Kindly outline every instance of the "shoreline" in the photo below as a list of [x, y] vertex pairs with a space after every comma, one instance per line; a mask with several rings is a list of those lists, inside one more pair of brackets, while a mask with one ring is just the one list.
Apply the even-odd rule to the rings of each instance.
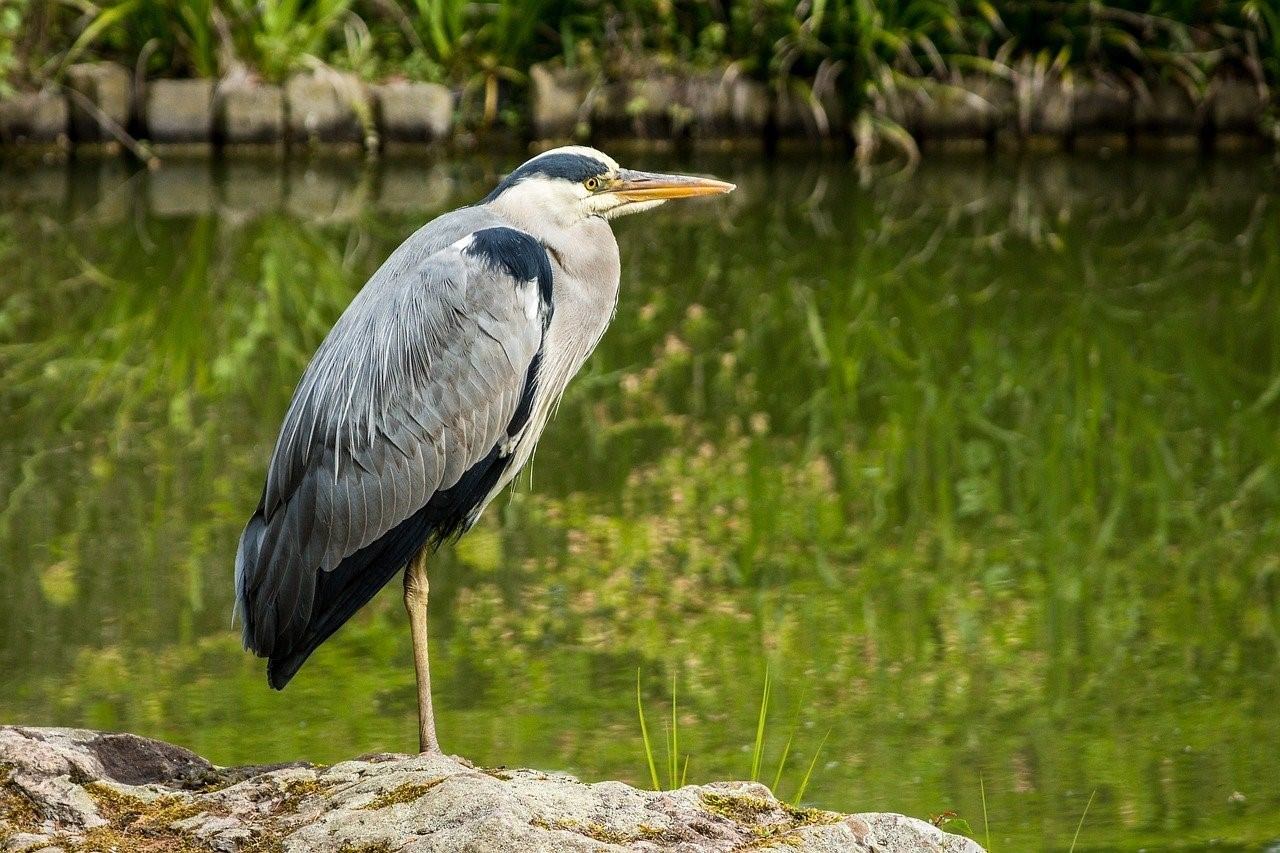
[[150, 850], [239, 853], [380, 853], [390, 851], [524, 850], [530, 853], [602, 853], [631, 850], [727, 853], [732, 850], [773, 848], [824, 853], [837, 850], [866, 853], [984, 853], [975, 840], [948, 833], [927, 821], [884, 812], [844, 814], [780, 802], [766, 786], [755, 782], [721, 782], [648, 792], [617, 781], [586, 783], [566, 774], [504, 767], [484, 768], [454, 756], [380, 753], [355, 757], [327, 767], [304, 761], [224, 769], [181, 747], [131, 734], [79, 729], [0, 726], [0, 850], [23, 851]]
[[829, 150], [865, 161], [883, 151], [915, 158], [937, 151], [1257, 151], [1274, 149], [1280, 136], [1276, 99], [1254, 81], [1224, 74], [1212, 79], [1198, 98], [1170, 83], [1119, 84], [1112, 80], [1041, 80], [1032, 92], [1025, 83], [973, 76], [902, 92], [849, 118], [834, 98], [802, 100], [726, 69], [665, 71], [627, 81], [604, 80], [550, 64], [533, 66], [528, 104], [518, 119], [523, 128], [481, 128], [479, 116], [467, 115], [450, 89], [435, 83], [368, 84], [334, 70], [296, 75], [279, 85], [239, 80], [181, 79], [137, 82], [125, 67], [100, 61], [70, 67], [65, 85], [0, 97], [0, 157], [27, 150], [54, 157], [87, 153], [126, 154], [145, 162], [168, 157], [207, 157], [223, 152], [287, 155], [310, 151], [356, 155], [435, 147], [465, 151], [562, 142], [632, 143], [773, 151], [783, 148]]

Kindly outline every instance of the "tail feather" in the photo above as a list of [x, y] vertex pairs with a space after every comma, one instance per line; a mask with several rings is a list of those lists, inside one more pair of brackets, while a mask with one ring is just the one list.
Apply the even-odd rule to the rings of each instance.
[[283, 689], [313, 652], [412, 560], [427, 542], [431, 531], [426, 506], [376, 541], [349, 556], [331, 571], [318, 573], [312, 616], [302, 634], [285, 649], [271, 655], [268, 660], [268, 684], [276, 690]]

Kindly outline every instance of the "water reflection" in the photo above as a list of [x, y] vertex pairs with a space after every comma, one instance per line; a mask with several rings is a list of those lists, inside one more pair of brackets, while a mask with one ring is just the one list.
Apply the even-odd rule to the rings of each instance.
[[[843, 162], [763, 162], [706, 156], [644, 165], [706, 171], [739, 183], [727, 205], [688, 205], [619, 224], [626, 274], [616, 322], [547, 434], [528, 482], [435, 564], [433, 659], [445, 746], [483, 762], [563, 768], [589, 778], [647, 779], [634, 712], [637, 667], [652, 725], [665, 714], [674, 676], [691, 781], [747, 774], [765, 665], [775, 681], [764, 777], [769, 782], [789, 740], [780, 794], [790, 797], [827, 731], [807, 799], [822, 806], [934, 813], [953, 808], [979, 826], [981, 778], [997, 849], [1066, 848], [1091, 791], [1097, 791], [1078, 849], [1131, 849], [1220, 840], [1255, 849], [1278, 832], [1280, 788], [1272, 745], [1279, 742], [1280, 448], [1280, 244], [1274, 168], [1257, 159], [946, 161], [862, 187]], [[124, 728], [177, 741], [228, 764], [412, 748], [414, 706], [408, 635], [395, 591], [382, 596], [316, 655], [285, 694], [272, 693], [229, 629], [231, 560], [240, 526], [256, 499], [270, 442], [301, 367], [356, 288], [404, 236], [433, 214], [479, 197], [515, 159], [172, 163], [138, 175], [114, 161], [53, 168], [0, 165], [0, 489], [2, 719]]]

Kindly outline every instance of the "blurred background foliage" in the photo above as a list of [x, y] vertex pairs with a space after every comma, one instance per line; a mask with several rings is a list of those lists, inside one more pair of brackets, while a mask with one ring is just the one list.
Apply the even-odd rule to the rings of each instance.
[[676, 63], [698, 67], [731, 67], [779, 87], [795, 87], [814, 97], [841, 100], [850, 113], [910, 80], [949, 80], [961, 74], [991, 75], [1007, 79], [1056, 72], [1136, 79], [1170, 77], [1192, 92], [1203, 90], [1212, 71], [1224, 67], [1269, 86], [1280, 76], [1280, 9], [1270, 0], [895, 0], [465, 0], [0, 0], [0, 81], [22, 86], [57, 77], [69, 62], [94, 58], [115, 59], [149, 76], [218, 76], [249, 72], [277, 81], [291, 71], [321, 63], [353, 71], [368, 79], [403, 76], [464, 86], [501, 79], [519, 90], [530, 64], [558, 58], [568, 65], [617, 74]]
[[[1066, 849], [1092, 790], [1097, 792], [1077, 850], [1260, 849], [1280, 824], [1274, 743], [1280, 742], [1280, 386], [1280, 218], [1272, 166], [1257, 158], [929, 160], [912, 175], [860, 185], [847, 164], [703, 156], [681, 167], [720, 174], [741, 187], [721, 208], [692, 206], [618, 224], [626, 276], [616, 321], [550, 427], [529, 477], [433, 568], [433, 659], [445, 745], [483, 764], [531, 765], [644, 784], [647, 777], [635, 712], [636, 668], [657, 741], [675, 679], [690, 782], [747, 775], [765, 665], [775, 686], [764, 759], [768, 778], [793, 736], [779, 793], [789, 797], [829, 730], [807, 797], [812, 805], [928, 814], [956, 808], [980, 833], [983, 786], [996, 850]], [[512, 161], [347, 162], [180, 161], [134, 176], [117, 160], [0, 173], [0, 493], [0, 673], [0, 720], [121, 728], [182, 743], [221, 763], [337, 758], [412, 745], [414, 704], [409, 642], [397, 593], [391, 588], [320, 651], [283, 695], [271, 692], [230, 626], [232, 553], [297, 373], [359, 284], [420, 221], [481, 195]]]

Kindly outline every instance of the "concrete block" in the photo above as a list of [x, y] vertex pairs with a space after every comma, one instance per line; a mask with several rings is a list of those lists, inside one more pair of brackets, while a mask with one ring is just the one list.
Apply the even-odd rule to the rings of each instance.
[[[70, 126], [72, 139], [76, 141], [108, 141], [116, 138], [111, 131], [111, 125], [118, 129], [127, 129], [132, 109], [132, 75], [122, 66], [107, 61], [72, 65], [66, 70], [65, 79], [67, 87], [82, 97], [70, 97]], [[96, 109], [91, 109], [86, 105], [86, 101]]]
[[684, 82], [684, 89], [681, 100], [690, 112], [691, 126], [695, 134], [706, 136], [724, 136], [732, 129], [733, 123], [731, 75], [724, 70], [719, 69], [707, 72], [692, 72]]
[[1163, 136], [1190, 136], [1199, 131], [1203, 123], [1203, 112], [1183, 87], [1166, 81], [1160, 81], [1153, 84], [1144, 91], [1138, 91], [1134, 106], [1134, 122], [1138, 131]]
[[366, 87], [355, 76], [330, 72], [294, 76], [287, 81], [285, 93], [288, 118], [288, 136], [292, 142], [364, 142], [367, 127], [372, 130], [370, 101]]
[[373, 96], [377, 105], [381, 135], [386, 140], [400, 142], [432, 142], [445, 139], [449, 134], [453, 123], [454, 101], [452, 93], [445, 86], [429, 83], [392, 83], [373, 87]]
[[1013, 113], [1013, 94], [1011, 89], [1001, 81], [988, 78], [963, 78], [954, 84], [938, 89], [921, 101], [913, 130], [925, 138], [956, 140], [961, 139], [983, 139], [993, 132]]
[[1133, 124], [1133, 99], [1131, 91], [1120, 83], [1108, 80], [1080, 80], [1074, 85], [1072, 94], [1071, 125], [1072, 133], [1078, 135], [1113, 135], [1126, 133]]
[[767, 86], [762, 82], [743, 76], [738, 76], [729, 85], [730, 110], [734, 127], [741, 132], [756, 135], [762, 132], [768, 123], [770, 111], [770, 96]]
[[284, 138], [285, 126], [283, 93], [280, 86], [245, 82], [236, 82], [218, 87], [215, 96], [215, 119], [219, 137], [228, 144], [278, 142]]
[[580, 124], [590, 121], [590, 107], [586, 103], [591, 87], [590, 76], [582, 72], [544, 63], [530, 66], [532, 126], [535, 137], [539, 139], [565, 139], [580, 136]]
[[16, 93], [0, 100], [0, 143], [53, 143], [65, 141], [68, 137], [69, 123], [69, 105], [63, 95], [52, 90], [42, 90], [37, 92]]
[[1239, 77], [1224, 77], [1214, 79], [1210, 91], [1210, 120], [1215, 131], [1219, 133], [1251, 135], [1259, 131], [1262, 117], [1267, 110], [1267, 103], [1255, 82]]
[[145, 87], [144, 116], [148, 138], [155, 143], [206, 143], [212, 141], [214, 129], [214, 81], [205, 79], [159, 80], [149, 82]]
[[679, 108], [679, 84], [675, 77], [663, 74], [654, 74], [631, 80], [626, 84], [625, 105], [624, 110], [634, 134], [640, 137], [663, 137], [669, 134], [678, 116], [687, 119]]
[[1037, 81], [1025, 78], [1017, 83], [1016, 96], [1018, 125], [1023, 137], [1051, 137], [1059, 139], [1069, 136], [1072, 132], [1074, 109], [1074, 87], [1058, 77], [1051, 77]]

